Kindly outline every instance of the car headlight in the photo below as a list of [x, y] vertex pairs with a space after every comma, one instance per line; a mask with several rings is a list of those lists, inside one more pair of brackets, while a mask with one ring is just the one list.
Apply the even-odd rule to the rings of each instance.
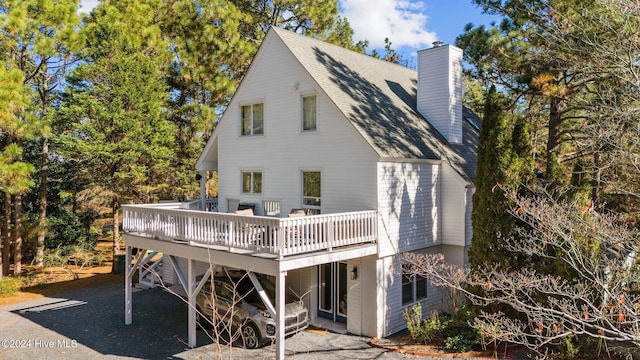
[[266, 310], [259, 310], [260, 315], [261, 315], [266, 318], [272, 318], [271, 314]]

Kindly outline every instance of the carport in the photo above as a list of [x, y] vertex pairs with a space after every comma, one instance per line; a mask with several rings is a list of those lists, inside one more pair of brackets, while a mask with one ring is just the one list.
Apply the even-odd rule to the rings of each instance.
[[[263, 252], [219, 246], [206, 246], [191, 242], [175, 241], [160, 241], [144, 234], [124, 233], [123, 237], [126, 244], [125, 266], [125, 324], [130, 325], [133, 319], [132, 304], [133, 275], [143, 262], [147, 251], [161, 252], [169, 258], [176, 271], [177, 276], [187, 295], [188, 306], [188, 342], [190, 347], [196, 347], [196, 296], [205, 282], [201, 281], [199, 287], [196, 284], [196, 262], [203, 262], [218, 266], [222, 266], [246, 270], [277, 325], [275, 347], [277, 359], [285, 359], [285, 281], [288, 271], [301, 268], [356, 258], [376, 254], [377, 248], [375, 243], [363, 244], [299, 255], [283, 257], [271, 256]], [[272, 305], [253, 273], [259, 273], [275, 276], [276, 294], [276, 303]], [[180, 268], [177, 258], [187, 259], [186, 269]], [[213, 265], [204, 275], [205, 280], [211, 275]], [[132, 254], [133, 247], [138, 249], [134, 261]]]

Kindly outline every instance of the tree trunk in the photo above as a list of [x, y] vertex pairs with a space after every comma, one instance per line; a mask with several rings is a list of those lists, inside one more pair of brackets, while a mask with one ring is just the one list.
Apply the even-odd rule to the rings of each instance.
[[42, 154], [42, 163], [40, 181], [40, 191], [39, 195], [40, 199], [40, 209], [38, 227], [37, 249], [36, 254], [36, 268], [43, 268], [44, 264], [43, 260], [44, 256], [44, 246], [46, 234], [47, 196], [47, 189], [49, 158], [49, 150], [48, 137], [43, 137]]
[[14, 268], [13, 275], [17, 276], [21, 275], [22, 246], [22, 234], [21, 211], [22, 203], [21, 194], [15, 194], [14, 210], [14, 214], [15, 218], [14, 221], [15, 226], [13, 234], [14, 236]]
[[112, 204], [113, 222], [113, 249], [112, 247], [113, 254], [112, 269], [112, 273], [117, 273], [116, 262], [116, 255], [120, 253], [119, 238], [120, 237], [119, 230], [119, 216], [118, 212], [120, 207], [117, 195], [113, 200]]
[[562, 119], [562, 109], [564, 106], [563, 100], [557, 97], [553, 96], [550, 101], [550, 109], [548, 125], [547, 157], [548, 159], [553, 152], [557, 157], [558, 153], [560, 142], [560, 138]]
[[4, 217], [3, 230], [4, 236], [3, 241], [2, 266], [3, 264], [2, 271], [3, 275], [9, 275], [10, 267], [11, 240], [11, 196], [8, 192], [7, 192], [5, 192], [4, 203]]

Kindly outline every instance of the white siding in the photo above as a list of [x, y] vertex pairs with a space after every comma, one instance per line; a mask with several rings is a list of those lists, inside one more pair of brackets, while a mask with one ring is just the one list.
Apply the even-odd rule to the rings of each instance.
[[[416, 303], [402, 305], [402, 275], [401, 271], [402, 261], [402, 254], [396, 256], [385, 258], [385, 264], [389, 270], [388, 271], [385, 278], [385, 307], [386, 311], [384, 331], [383, 336], [388, 336], [406, 328], [406, 323], [403, 316], [404, 309], [412, 306]], [[441, 311], [443, 308], [443, 302], [442, 293], [439, 288], [433, 286], [429, 283], [427, 289], [427, 298], [419, 301], [422, 306], [423, 318], [427, 318], [432, 311]], [[419, 251], [422, 253], [437, 253], [442, 252], [441, 246], [437, 246]]]
[[[358, 311], [361, 321], [361, 331], [360, 335], [374, 337], [378, 337], [382, 336], [382, 330], [384, 315], [383, 296], [381, 295], [384, 289], [381, 283], [378, 279], [383, 279], [380, 277], [382, 267], [382, 263], [375, 255], [366, 257], [360, 259], [360, 273], [359, 277], [360, 295], [360, 304], [353, 304], [359, 309], [354, 311]], [[352, 321], [349, 317], [347, 321]]]
[[[170, 260], [168, 255], [163, 255], [163, 280], [167, 286], [168, 285], [179, 284], [179, 280], [177, 276], [176, 272]], [[196, 261], [195, 266], [195, 272], [196, 276], [204, 274], [208, 270], [209, 264], [202, 262]], [[183, 275], [186, 277], [187, 275], [187, 265], [188, 267], [187, 259], [178, 257], [177, 259]]]
[[466, 212], [467, 208], [466, 187], [467, 184], [453, 168], [444, 162], [442, 168], [441, 196], [442, 210], [442, 217], [441, 221], [442, 227], [442, 234], [441, 242], [444, 244], [464, 246], [466, 238]]
[[163, 254], [163, 269], [162, 278], [166, 285], [171, 285], [176, 284], [179, 282], [176, 276], [176, 274], [174, 268], [169, 259], [168, 255]]
[[376, 322], [376, 336], [383, 337], [391, 333], [387, 331], [389, 315], [393, 312], [394, 306], [398, 308], [398, 304], [391, 301], [390, 303], [389, 291], [393, 286], [396, 281], [394, 270], [393, 257], [386, 257], [378, 260], [377, 259], [376, 266], [377, 279], [375, 280], [378, 285], [378, 288], [376, 294], [376, 310], [377, 315]]
[[[362, 268], [362, 264], [360, 259], [354, 259], [347, 262], [347, 271], [348, 275], [347, 286], [347, 332], [358, 335], [362, 335], [362, 318], [363, 314], [361, 313], [362, 307], [361, 305], [362, 301], [362, 287], [361, 285], [363, 277]], [[357, 268], [358, 274], [358, 279], [353, 279], [352, 275], [354, 268]]]
[[[222, 118], [218, 135], [219, 189], [221, 210], [226, 211], [226, 197], [257, 204], [257, 214], [262, 214], [262, 199], [281, 200], [281, 216], [286, 216], [292, 208], [301, 208], [301, 170], [322, 171], [322, 213], [376, 209], [376, 154], [358, 133], [277, 38], [271, 37], [269, 46], [263, 46]], [[240, 105], [257, 101], [264, 101], [264, 135], [252, 136], [240, 136]], [[317, 131], [301, 133], [301, 95], [311, 93], [317, 94]], [[241, 193], [240, 173], [243, 168], [262, 171], [263, 190], [261, 195], [249, 195]]]
[[300, 269], [289, 271], [286, 277], [286, 289], [296, 295], [303, 298], [303, 300], [308, 309], [311, 309], [311, 284], [310, 280], [311, 268], [304, 268]]
[[[440, 252], [445, 256], [445, 261], [458, 267], [464, 267], [468, 266], [468, 247], [449, 245], [442, 245]], [[441, 289], [443, 302], [442, 303], [442, 311], [452, 313], [457, 305], [458, 306], [465, 301], [463, 295], [458, 292], [456, 296], [452, 290], [446, 289]]]
[[378, 166], [378, 193], [379, 227], [378, 225], [380, 256], [382, 257], [435, 245], [438, 243], [439, 211], [439, 180], [440, 176], [439, 165], [423, 163], [402, 163], [380, 162]]
[[462, 246], [446, 245], [442, 245], [441, 249], [441, 253], [445, 256], [445, 261], [450, 264], [452, 264], [458, 267], [464, 267], [465, 263], [465, 256], [466, 248]]
[[314, 266], [309, 268], [307, 273], [309, 285], [310, 286], [309, 291], [310, 291], [309, 296], [310, 301], [309, 310], [310, 319], [314, 320], [317, 316], [318, 302], [318, 266]]

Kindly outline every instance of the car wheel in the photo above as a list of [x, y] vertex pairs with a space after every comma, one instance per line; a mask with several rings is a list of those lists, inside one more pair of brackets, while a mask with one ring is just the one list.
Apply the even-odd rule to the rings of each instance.
[[242, 336], [245, 348], [254, 349], [259, 347], [261, 343], [260, 335], [258, 330], [256, 326], [252, 323], [246, 323], [242, 329]]

